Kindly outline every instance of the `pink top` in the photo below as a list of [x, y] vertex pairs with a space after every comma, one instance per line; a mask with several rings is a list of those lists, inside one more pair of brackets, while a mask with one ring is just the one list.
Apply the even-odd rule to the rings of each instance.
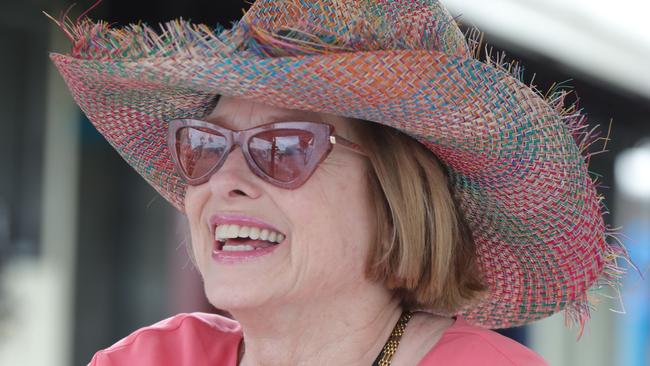
[[[236, 365], [238, 348], [242, 335], [241, 326], [235, 321], [215, 314], [201, 313], [177, 315], [136, 331], [112, 346], [95, 354], [89, 366], [135, 365], [142, 366], [169, 366]], [[419, 362], [418, 366], [437, 365], [455, 366], [460, 365], [520, 365], [531, 366], [548, 365], [543, 359], [531, 350], [516, 342], [493, 331], [471, 325], [459, 317], [423, 359]]]

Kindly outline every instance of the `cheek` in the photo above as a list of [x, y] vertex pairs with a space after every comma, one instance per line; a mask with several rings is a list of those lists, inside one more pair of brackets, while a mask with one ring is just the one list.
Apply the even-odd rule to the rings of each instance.
[[[302, 262], [312, 268], [319, 268], [313, 274], [317, 276], [323, 276], [323, 281], [337, 273], [355, 280], [365, 272], [365, 265], [368, 251], [375, 230], [374, 215], [370, 208], [369, 196], [363, 172], [352, 170], [346, 173], [316, 177], [314, 189], [307, 193], [311, 199], [296, 199], [294, 215], [296, 223], [302, 222], [305, 230], [300, 230], [300, 236], [296, 238], [300, 246], [304, 243], [309, 243], [301, 251]], [[351, 272], [357, 276], [350, 276]]]
[[201, 253], [204, 249], [203, 247], [208, 240], [205, 236], [207, 231], [204, 222], [201, 217], [201, 213], [209, 197], [209, 192], [205, 189], [198, 187], [189, 186], [187, 189], [184, 202], [185, 206], [185, 214], [188, 220], [191, 236], [192, 250], [198, 265], [201, 266]]
[[333, 229], [337, 234], [339, 241], [344, 245], [341, 249], [343, 255], [349, 255], [359, 262], [360, 267], [363, 267], [368, 249], [371, 244], [371, 239], [375, 227], [374, 218], [370, 209], [366, 188], [364, 181], [361, 176], [355, 176], [355, 182], [346, 182], [339, 185], [335, 191], [329, 197], [328, 201], [333, 203], [330, 207], [330, 214], [337, 226]]

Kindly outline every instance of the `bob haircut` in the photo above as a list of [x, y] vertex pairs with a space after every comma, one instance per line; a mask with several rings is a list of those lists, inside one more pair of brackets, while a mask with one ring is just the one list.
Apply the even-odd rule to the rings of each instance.
[[468, 227], [451, 193], [448, 176], [437, 157], [425, 147], [409, 136], [393, 128], [368, 121], [356, 120], [351, 122], [355, 133], [369, 157], [368, 178], [376, 214], [378, 232], [368, 254], [366, 271], [369, 278], [384, 283], [398, 297], [405, 308], [422, 309], [448, 314], [479, 299], [487, 290], [478, 265], [474, 242]]

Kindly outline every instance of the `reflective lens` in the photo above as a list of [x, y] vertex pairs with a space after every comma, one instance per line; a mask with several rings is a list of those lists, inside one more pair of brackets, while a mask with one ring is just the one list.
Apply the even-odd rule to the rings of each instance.
[[251, 156], [258, 167], [266, 174], [279, 181], [286, 182], [291, 182], [307, 170], [314, 150], [314, 135], [309, 131], [293, 129], [276, 129], [262, 132], [253, 136], [249, 141], [248, 149]]
[[227, 141], [225, 137], [217, 132], [197, 127], [182, 127], [176, 133], [176, 147], [179, 163], [185, 174], [192, 179], [199, 178], [208, 173], [220, 160], [225, 152], [227, 145]]

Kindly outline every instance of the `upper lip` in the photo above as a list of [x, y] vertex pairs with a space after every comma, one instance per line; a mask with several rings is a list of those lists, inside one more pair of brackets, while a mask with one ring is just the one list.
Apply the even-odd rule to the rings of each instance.
[[227, 214], [224, 213], [220, 214], [215, 214], [209, 217], [209, 223], [210, 229], [213, 234], [217, 226], [225, 224], [234, 224], [242, 226], [251, 226], [258, 227], [261, 229], [267, 229], [275, 231], [280, 233], [284, 233], [272, 225], [265, 222], [260, 219], [250, 216], [243, 214]]

